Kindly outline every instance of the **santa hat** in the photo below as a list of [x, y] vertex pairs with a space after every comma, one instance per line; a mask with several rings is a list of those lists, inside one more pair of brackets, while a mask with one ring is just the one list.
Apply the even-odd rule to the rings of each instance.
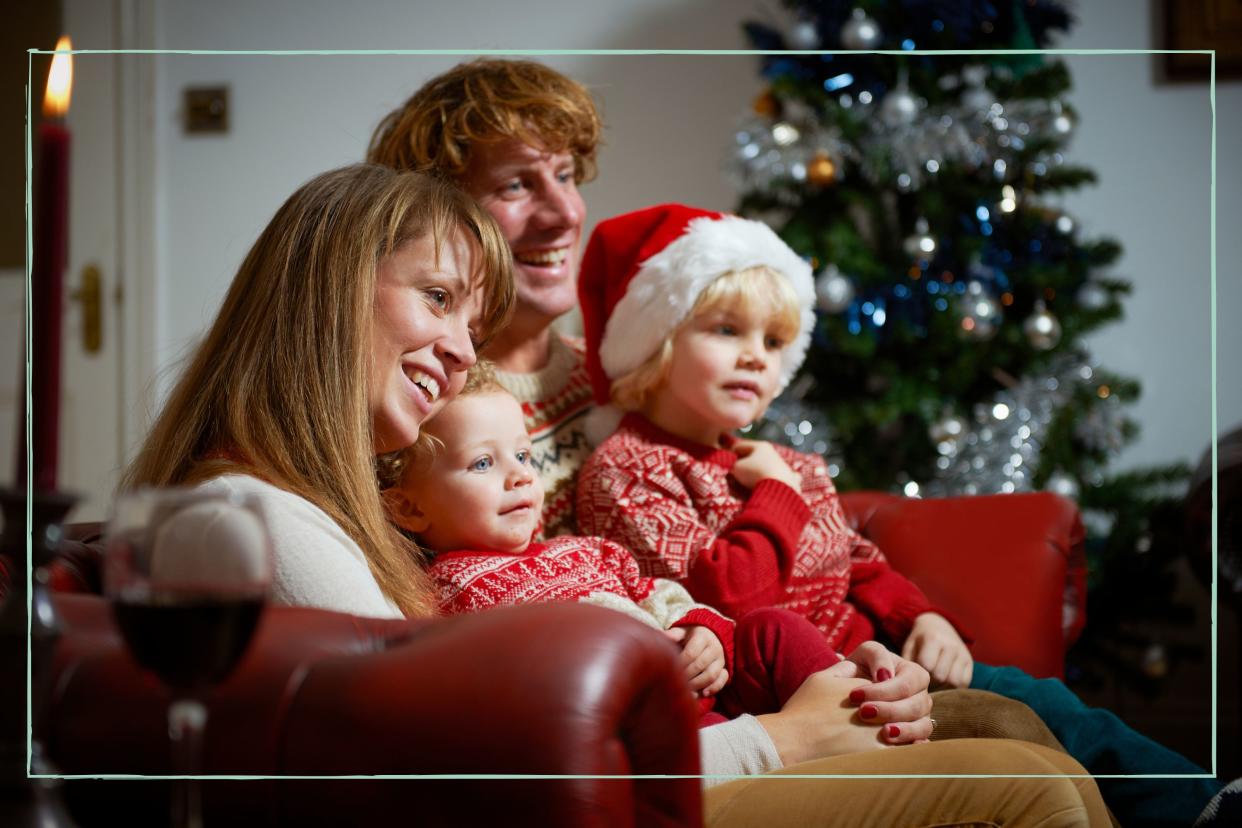
[[581, 267], [578, 288], [587, 348], [586, 363], [597, 407], [587, 423], [588, 437], [597, 443], [615, 428], [621, 413], [609, 403], [611, 382], [641, 366], [689, 314], [703, 290], [725, 273], [764, 265], [788, 278], [801, 306], [801, 328], [797, 337], [782, 350], [781, 391], [804, 361], [814, 323], [814, 284], [810, 265], [795, 253], [768, 226], [760, 222], [677, 204], [664, 204], [617, 216], [597, 224], [586, 248]]

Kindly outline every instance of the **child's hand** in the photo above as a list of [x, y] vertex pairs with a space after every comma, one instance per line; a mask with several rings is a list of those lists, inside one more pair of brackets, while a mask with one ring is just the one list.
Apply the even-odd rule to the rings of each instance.
[[918, 663], [928, 670], [935, 685], [964, 688], [969, 686], [973, 670], [973, 659], [966, 645], [948, 620], [936, 613], [926, 612], [917, 617], [902, 650], [902, 656]]
[[720, 641], [708, 628], [700, 625], [690, 625], [664, 630], [665, 634], [681, 645], [681, 662], [691, 690], [703, 697], [711, 696], [723, 689], [729, 678], [725, 665], [724, 650]]
[[753, 489], [763, 479], [775, 479], [783, 482], [796, 491], [801, 493], [801, 478], [780, 455], [771, 443], [764, 441], [738, 440], [732, 448], [739, 458], [734, 465], [731, 474], [744, 488]]

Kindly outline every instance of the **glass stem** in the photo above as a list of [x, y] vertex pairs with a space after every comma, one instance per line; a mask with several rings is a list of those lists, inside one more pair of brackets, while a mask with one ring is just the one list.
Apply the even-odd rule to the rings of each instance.
[[[207, 710], [202, 703], [194, 699], [180, 699], [171, 704], [168, 711], [169, 736], [173, 750], [174, 772], [177, 776], [192, 777], [201, 772], [202, 737], [207, 719]], [[176, 828], [202, 828], [202, 819], [199, 780], [191, 778], [185, 778], [174, 781], [172, 805], [172, 825]]]

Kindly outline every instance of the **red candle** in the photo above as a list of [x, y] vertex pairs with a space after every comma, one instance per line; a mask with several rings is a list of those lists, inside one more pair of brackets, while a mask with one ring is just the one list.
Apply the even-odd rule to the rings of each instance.
[[[63, 298], [63, 276], [67, 261], [68, 229], [68, 188], [70, 135], [62, 120], [68, 110], [72, 74], [71, 55], [58, 53], [53, 59], [43, 106], [45, 120], [38, 132], [39, 158], [33, 192], [33, 255], [31, 275], [31, 347], [30, 374], [33, 463], [33, 489], [38, 490], [55, 490], [57, 476], [61, 358], [61, 326]], [[24, 483], [26, 452], [18, 451], [18, 485]], [[68, 38], [63, 36], [56, 45], [57, 51], [72, 49]], [[24, 416], [18, 426], [24, 431]]]

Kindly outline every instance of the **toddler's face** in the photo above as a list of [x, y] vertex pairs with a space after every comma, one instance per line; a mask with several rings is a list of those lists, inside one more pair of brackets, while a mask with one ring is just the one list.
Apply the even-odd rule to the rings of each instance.
[[721, 434], [746, 426], [762, 415], [778, 390], [781, 372], [781, 350], [787, 344], [778, 334], [779, 327], [773, 318], [743, 309], [713, 309], [694, 317], [674, 335], [672, 357], [667, 378], [652, 396], [648, 410], [654, 408], [662, 411], [662, 421], [686, 423], [689, 431], [696, 431], [700, 442], [715, 445]]
[[399, 523], [417, 534], [425, 545], [439, 552], [463, 549], [520, 552], [526, 548], [541, 518], [544, 491], [530, 461], [531, 444], [519, 404], [511, 395], [501, 392], [485, 392], [454, 399], [424, 428], [445, 444], [432, 459], [410, 464], [396, 492], [389, 496], [406, 502], [393, 508]]

